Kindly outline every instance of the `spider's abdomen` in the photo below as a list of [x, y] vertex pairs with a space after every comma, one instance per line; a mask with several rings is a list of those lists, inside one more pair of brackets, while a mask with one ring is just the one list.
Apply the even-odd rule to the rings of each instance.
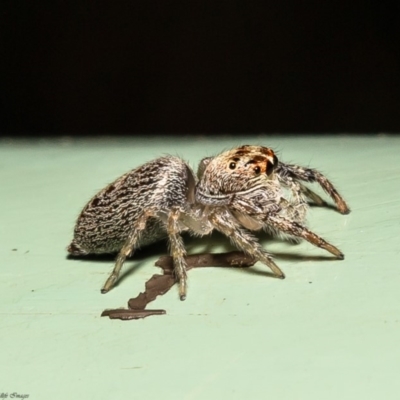
[[[81, 212], [77, 220], [74, 231], [74, 237], [68, 248], [69, 253], [76, 255], [110, 253], [119, 251], [131, 232], [134, 224], [142, 213], [147, 210], [151, 210], [159, 214], [166, 213], [172, 206], [184, 209], [191, 197], [194, 185], [193, 173], [184, 161], [176, 157], [166, 156], [149, 162], [125, 174], [103, 189], [91, 199]], [[143, 246], [157, 241], [167, 236], [163, 223], [158, 219], [150, 218], [140, 239], [139, 245]]]

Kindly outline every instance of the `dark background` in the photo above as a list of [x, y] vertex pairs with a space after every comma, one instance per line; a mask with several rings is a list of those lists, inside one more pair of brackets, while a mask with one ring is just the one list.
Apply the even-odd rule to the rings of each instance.
[[87, 1], [24, 2], [3, 0], [0, 6], [1, 52], [0, 131], [9, 135], [26, 134], [172, 133], [253, 132], [400, 132], [400, 2], [378, 1], [240, 1], [236, 0], [218, 1]]

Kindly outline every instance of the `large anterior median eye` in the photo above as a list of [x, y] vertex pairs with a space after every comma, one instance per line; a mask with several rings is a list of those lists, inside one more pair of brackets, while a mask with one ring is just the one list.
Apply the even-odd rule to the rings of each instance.
[[236, 167], [236, 163], [234, 162], [230, 162], [229, 167], [230, 169], [234, 170]]

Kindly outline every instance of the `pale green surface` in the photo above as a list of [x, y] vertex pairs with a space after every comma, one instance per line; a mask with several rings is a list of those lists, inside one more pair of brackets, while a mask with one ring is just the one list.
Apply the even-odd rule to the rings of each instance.
[[[398, 399], [400, 395], [400, 278], [399, 246], [400, 222], [400, 137], [275, 137], [258, 135], [245, 137], [133, 139], [71, 140], [24, 142], [0, 141], [1, 284], [0, 321], [1, 343], [0, 393], [29, 394], [29, 399], [232, 399]], [[252, 269], [261, 272], [214, 268], [191, 271], [188, 299], [183, 303], [178, 300], [176, 287], [153, 303], [154, 308], [165, 308], [168, 315], [127, 322], [99, 318], [102, 309], [124, 307], [128, 299], [143, 289], [145, 281], [159, 269], [152, 267], [158, 255], [149, 256], [138, 264], [129, 260], [125, 269], [130, 271], [117, 288], [106, 295], [100, 295], [100, 289], [112, 267], [112, 262], [67, 260], [65, 249], [71, 238], [74, 221], [80, 210], [93, 194], [124, 172], [164, 153], [182, 156], [194, 166], [201, 159], [237, 144], [264, 144], [278, 150], [281, 160], [318, 167], [333, 180], [352, 208], [351, 215], [343, 216], [331, 210], [312, 208], [309, 218], [310, 227], [341, 249], [346, 255], [345, 261], [334, 261], [325, 252], [306, 243], [296, 246], [275, 241], [266, 245], [288, 277], [282, 282], [263, 276], [264, 266], [259, 264]], [[213, 240], [199, 239], [197, 245], [190, 243], [189, 252], [203, 251]], [[219, 244], [212, 251], [224, 250]], [[301, 255], [315, 258], [302, 259]]]

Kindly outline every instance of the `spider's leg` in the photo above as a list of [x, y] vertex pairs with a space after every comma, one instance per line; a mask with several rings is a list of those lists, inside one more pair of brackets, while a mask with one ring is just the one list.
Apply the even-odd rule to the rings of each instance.
[[103, 287], [101, 290], [102, 293], [106, 293], [111, 290], [118, 278], [123, 265], [127, 257], [131, 255], [140, 239], [140, 236], [145, 228], [148, 218], [152, 216], [150, 213], [143, 213], [136, 221], [128, 238], [118, 254], [114, 268]]
[[326, 206], [328, 205], [320, 196], [310, 189], [304, 185], [300, 184], [301, 191], [303, 192], [306, 197], [313, 201], [316, 205], [321, 206]]
[[301, 223], [305, 221], [306, 216], [308, 208], [308, 204], [305, 198], [305, 195], [302, 189], [302, 185], [295, 179], [289, 176], [279, 176], [280, 182], [290, 190], [292, 197], [291, 201], [287, 201], [285, 208], [287, 212], [289, 218]]
[[232, 214], [225, 210], [218, 209], [210, 214], [210, 221], [216, 229], [231, 239], [231, 240], [239, 249], [248, 254], [257, 260], [263, 263], [271, 269], [276, 277], [283, 279], [285, 276], [279, 267], [274, 262], [271, 255], [264, 250], [263, 249], [255, 237], [246, 230], [241, 227]]
[[167, 225], [167, 230], [170, 244], [171, 248], [171, 255], [173, 259], [174, 263], [174, 270], [179, 282], [179, 295], [181, 300], [185, 300], [186, 296], [187, 288], [187, 264], [185, 259], [186, 251], [183, 240], [179, 232], [180, 232], [179, 224], [180, 210], [174, 209], [169, 212], [168, 216]]
[[339, 259], [344, 259], [344, 256], [342, 252], [334, 246], [327, 242], [325, 240], [306, 228], [306, 227], [296, 222], [283, 217], [278, 215], [267, 214], [264, 220], [267, 225], [272, 227], [276, 230], [295, 236], [300, 237], [306, 240], [312, 244], [318, 247], [322, 248], [335, 255]]
[[283, 177], [286, 176], [291, 178], [308, 182], [312, 183], [317, 181], [323, 189], [334, 201], [337, 206], [340, 213], [344, 214], [348, 214], [350, 210], [345, 201], [339, 194], [336, 189], [330, 181], [322, 174], [318, 171], [314, 169], [302, 167], [295, 165], [280, 163], [277, 169], [277, 174]]

